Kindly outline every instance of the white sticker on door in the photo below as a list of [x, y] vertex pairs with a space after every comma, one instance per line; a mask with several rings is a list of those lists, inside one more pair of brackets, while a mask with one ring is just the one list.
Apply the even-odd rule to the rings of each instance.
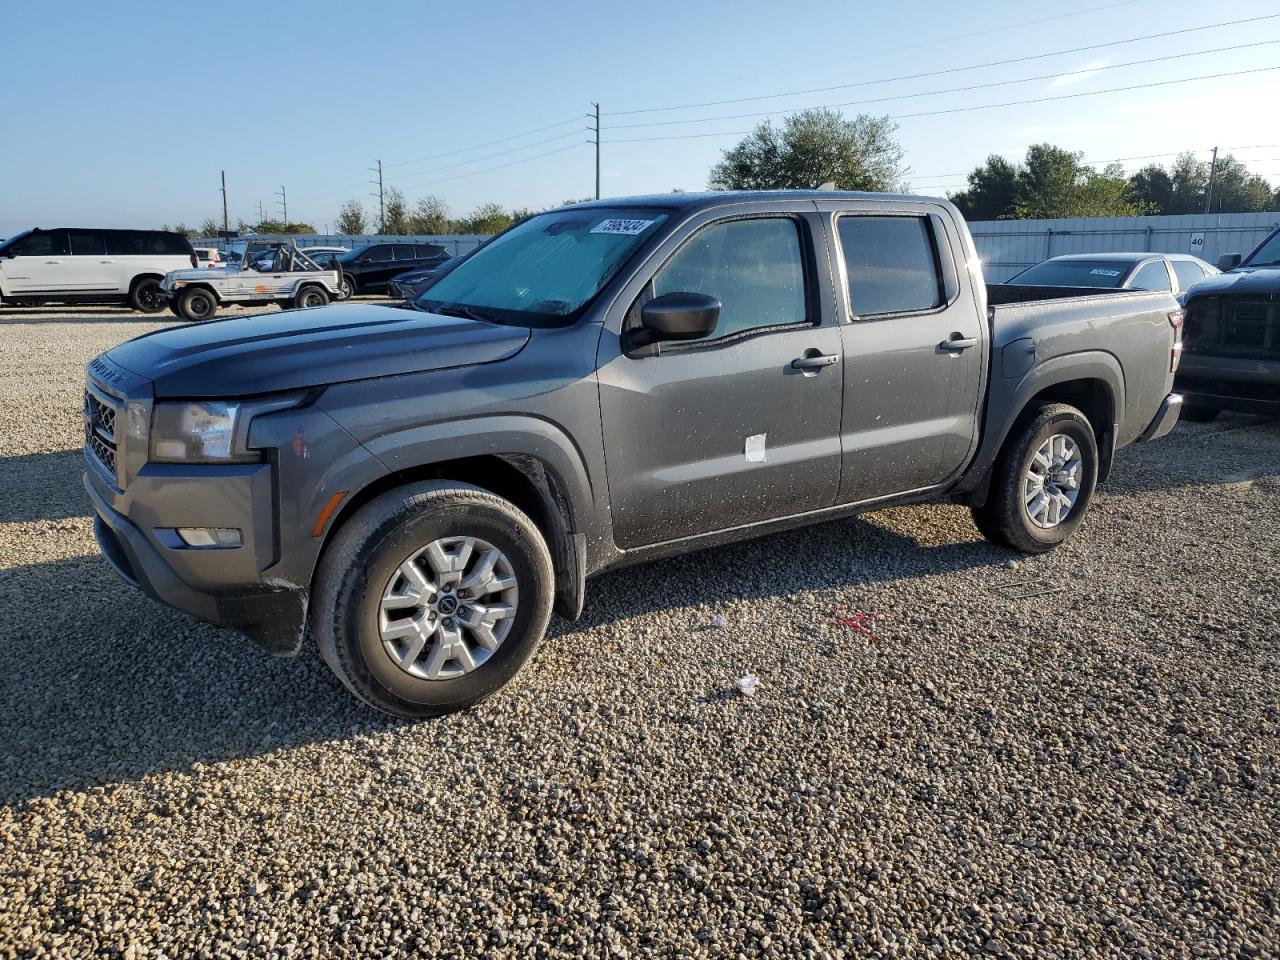
[[747, 462], [754, 463], [762, 463], [766, 461], [766, 440], [767, 434], [760, 434], [747, 437], [745, 443], [745, 458]]
[[632, 219], [615, 219], [604, 220], [589, 232], [596, 234], [638, 235], [655, 222], [654, 220]]

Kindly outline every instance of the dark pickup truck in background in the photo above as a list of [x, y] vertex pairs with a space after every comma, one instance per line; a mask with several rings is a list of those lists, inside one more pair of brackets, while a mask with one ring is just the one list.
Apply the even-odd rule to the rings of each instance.
[[477, 703], [511, 679], [541, 639], [553, 607], [570, 619], [580, 614], [588, 576], [615, 567], [897, 504], [941, 498], [970, 506], [979, 531], [994, 542], [1035, 554], [1059, 545], [1079, 524], [1118, 447], [1167, 434], [1180, 412], [1172, 387], [1182, 314], [1170, 293], [985, 285], [966, 224], [946, 200], [875, 194], [792, 191], [666, 195], [580, 204], [537, 215], [492, 240], [415, 299], [395, 306], [357, 304], [219, 320], [146, 334], [97, 357], [86, 370], [86, 476], [100, 548], [121, 576], [163, 601], [213, 623], [240, 628], [273, 653], [296, 653], [309, 626], [327, 663], [355, 695], [396, 716], [427, 716]]
[[1194, 285], [1184, 299], [1186, 318], [1183, 362], [1177, 376], [1177, 388], [1186, 395], [1184, 416], [1190, 420], [1209, 421], [1223, 410], [1280, 415], [1280, 228], [1276, 229], [1243, 261], [1239, 254], [1225, 254], [1218, 263], [1223, 273]]

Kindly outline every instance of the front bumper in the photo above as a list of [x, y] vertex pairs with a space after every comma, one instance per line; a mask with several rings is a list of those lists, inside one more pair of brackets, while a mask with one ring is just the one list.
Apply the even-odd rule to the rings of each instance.
[[[121, 578], [156, 599], [214, 625], [241, 630], [271, 653], [290, 654], [297, 651], [305, 624], [306, 593], [298, 588], [275, 588], [255, 580], [258, 574], [253, 523], [247, 524], [245, 546], [229, 550], [207, 550], [168, 546], [157, 538], [156, 528], [149, 532], [113, 508], [98, 487], [102, 482], [91, 465], [82, 478], [95, 512], [94, 535], [105, 558]], [[187, 502], [186, 514], [200, 495], [192, 485], [167, 479], [177, 497]], [[228, 489], [225, 476], [217, 484], [216, 494]], [[227, 526], [244, 520], [223, 519], [216, 525]], [[241, 502], [247, 508], [252, 501], [246, 496]]]
[[1223, 357], [1185, 353], [1174, 385], [1185, 395], [1188, 407], [1219, 409], [1251, 414], [1274, 415], [1280, 412], [1280, 360]]
[[1165, 397], [1160, 406], [1156, 415], [1143, 433], [1138, 439], [1142, 442], [1157, 439], [1166, 435], [1176, 426], [1181, 412], [1183, 400], [1181, 394], [1173, 393]]

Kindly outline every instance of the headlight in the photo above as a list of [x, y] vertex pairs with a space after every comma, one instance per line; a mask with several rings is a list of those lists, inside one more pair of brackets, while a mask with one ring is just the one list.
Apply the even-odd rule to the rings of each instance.
[[201, 462], [252, 459], [235, 451], [236, 426], [240, 411], [239, 404], [213, 401], [194, 403], [159, 403], [154, 407], [151, 434], [151, 460], [164, 462]]

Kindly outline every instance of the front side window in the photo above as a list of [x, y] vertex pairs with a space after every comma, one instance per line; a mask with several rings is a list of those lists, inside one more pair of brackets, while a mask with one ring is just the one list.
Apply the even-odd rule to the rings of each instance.
[[803, 252], [797, 223], [793, 219], [776, 217], [738, 220], [713, 224], [703, 228], [668, 261], [653, 279], [654, 295], [678, 292], [700, 293], [717, 298], [723, 307], [713, 337], [717, 339], [754, 329], [807, 322], [808, 316]]
[[1280, 264], [1280, 229], [1274, 233], [1253, 253], [1243, 265], [1251, 267], [1276, 266]]
[[489, 241], [431, 287], [416, 303], [433, 310], [467, 310], [498, 321], [530, 326], [562, 326], [572, 321], [669, 216], [660, 208], [638, 207], [567, 209], [536, 215]]
[[859, 317], [934, 309], [944, 303], [943, 290], [930, 226], [927, 218], [914, 216], [845, 216], [838, 219], [837, 224], [845, 265], [852, 312]]
[[66, 234], [60, 231], [33, 233], [10, 243], [6, 250], [7, 255], [26, 256], [67, 256], [68, 250]]
[[1162, 291], [1171, 291], [1171, 284], [1167, 269], [1162, 261], [1152, 261], [1145, 264], [1136, 271], [1128, 286], [1132, 290]]

